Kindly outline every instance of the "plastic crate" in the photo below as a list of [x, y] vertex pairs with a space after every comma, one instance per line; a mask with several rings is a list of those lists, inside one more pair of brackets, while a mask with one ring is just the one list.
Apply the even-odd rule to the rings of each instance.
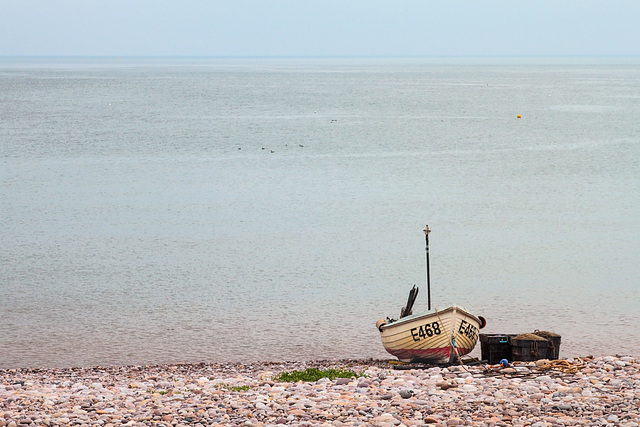
[[512, 334], [481, 334], [479, 335], [481, 347], [481, 356], [482, 360], [487, 360], [489, 364], [498, 364], [503, 359], [512, 360], [512, 350], [510, 342], [511, 337], [516, 336]]
[[552, 343], [552, 341], [546, 339], [541, 340], [511, 339], [512, 356], [514, 361], [533, 361], [543, 359], [557, 359], [557, 355], [559, 354], [559, 344]]

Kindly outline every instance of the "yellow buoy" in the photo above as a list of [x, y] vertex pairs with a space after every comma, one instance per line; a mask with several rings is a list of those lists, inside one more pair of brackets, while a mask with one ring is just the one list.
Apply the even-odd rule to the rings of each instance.
[[518, 113], [517, 118], [521, 118], [521, 115], [519, 114]]

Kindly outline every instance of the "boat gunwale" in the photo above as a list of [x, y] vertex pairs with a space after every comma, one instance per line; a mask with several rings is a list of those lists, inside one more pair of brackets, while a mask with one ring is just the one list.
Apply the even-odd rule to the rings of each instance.
[[477, 321], [480, 325], [481, 322], [480, 319], [476, 316], [472, 314], [464, 308], [460, 306], [453, 305], [448, 307], [441, 311], [439, 309], [436, 313], [437, 307], [433, 310], [427, 312], [415, 314], [402, 318], [390, 323], [386, 323], [380, 326], [380, 331], [381, 333], [386, 330], [394, 327], [403, 325], [426, 317], [447, 314], [453, 311], [461, 311], [461, 312]]

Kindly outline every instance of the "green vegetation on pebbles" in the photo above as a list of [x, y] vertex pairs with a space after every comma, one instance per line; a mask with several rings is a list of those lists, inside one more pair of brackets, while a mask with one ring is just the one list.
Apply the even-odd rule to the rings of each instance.
[[323, 370], [316, 368], [307, 368], [305, 371], [299, 371], [295, 370], [290, 372], [283, 372], [273, 378], [274, 381], [281, 382], [299, 382], [297, 381], [312, 382], [317, 381], [322, 378], [327, 378], [331, 380], [338, 378], [350, 378], [363, 376], [362, 374], [358, 374], [350, 370], [340, 369], [329, 369]]

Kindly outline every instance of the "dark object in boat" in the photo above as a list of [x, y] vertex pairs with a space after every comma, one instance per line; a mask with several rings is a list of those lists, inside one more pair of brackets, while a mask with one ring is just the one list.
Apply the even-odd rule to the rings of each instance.
[[401, 318], [408, 316], [412, 314], [412, 309], [418, 293], [419, 292], [419, 288], [417, 288], [415, 284], [414, 284], [412, 289], [410, 291], [407, 302], [406, 306], [401, 309], [400, 319]]

